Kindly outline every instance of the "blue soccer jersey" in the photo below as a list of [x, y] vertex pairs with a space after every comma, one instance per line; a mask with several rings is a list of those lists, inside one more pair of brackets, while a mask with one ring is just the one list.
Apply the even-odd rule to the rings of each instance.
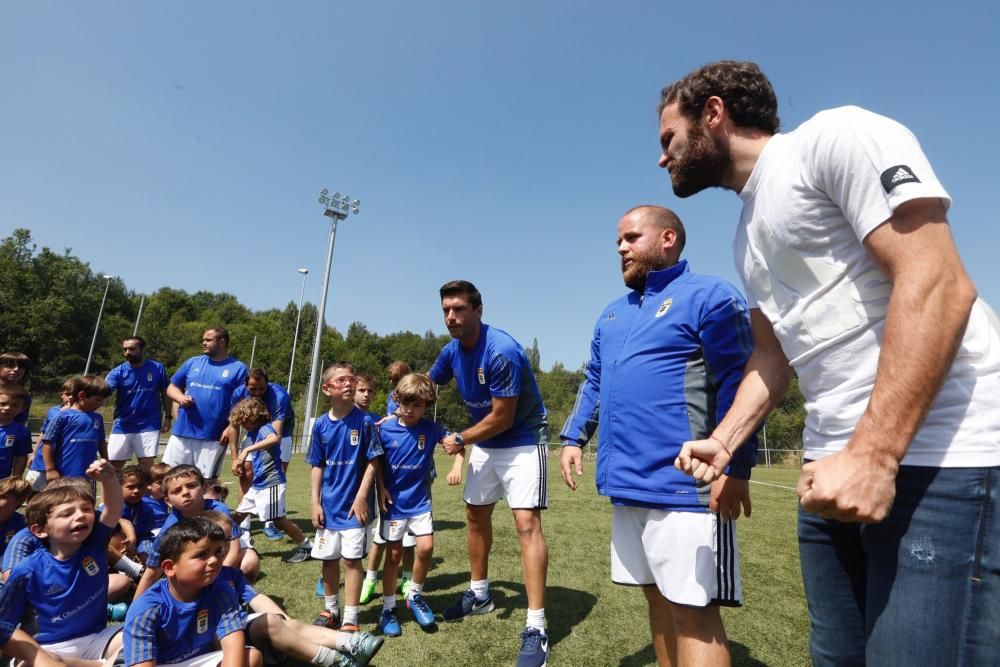
[[[264, 395], [263, 401], [267, 408], [271, 422], [282, 420], [282, 438], [291, 437], [293, 432], [295, 417], [290, 396], [285, 389], [276, 383], [270, 382]], [[232, 405], [251, 397], [245, 384], [236, 389], [232, 398]]]
[[15, 421], [5, 425], [0, 425], [0, 478], [12, 477], [14, 460], [18, 457], [27, 457], [31, 452], [32, 447], [31, 434], [25, 426]]
[[[357, 517], [348, 515], [359, 490], [368, 461], [383, 455], [374, 424], [365, 412], [356, 407], [342, 419], [332, 419], [328, 413], [316, 419], [313, 427], [310, 445], [306, 458], [306, 464], [323, 469], [321, 498], [326, 529], [337, 530], [363, 527]], [[374, 513], [374, 493], [370, 498], [371, 513]]]
[[[22, 514], [15, 512], [4, 522], [0, 524], [0, 560], [4, 557], [9, 544], [10, 544], [18, 533], [26, 528], [26, 522]], [[9, 569], [5, 567], [4, 570]]]
[[395, 413], [399, 406], [396, 397], [395, 390], [392, 390], [387, 398], [386, 417]]
[[100, 444], [105, 441], [103, 416], [95, 412], [84, 412], [71, 408], [65, 408], [50, 422], [43, 435], [44, 442], [52, 444], [56, 468], [63, 477], [84, 477], [88, 466], [98, 458]]
[[218, 439], [227, 425], [234, 392], [246, 382], [247, 370], [244, 364], [232, 357], [219, 361], [212, 361], [206, 354], [186, 360], [171, 379], [171, 383], [194, 399], [194, 406], [179, 409], [172, 433], [178, 436], [206, 440]]
[[231, 587], [236, 594], [237, 598], [242, 606], [246, 607], [259, 593], [248, 581], [240, 569], [228, 566], [222, 566], [218, 579]]
[[438, 385], [445, 384], [454, 377], [459, 391], [471, 415], [473, 423], [477, 423], [492, 411], [492, 398], [517, 398], [514, 422], [510, 429], [476, 444], [484, 448], [521, 446], [545, 444], [547, 440], [547, 414], [525, 351], [508, 333], [482, 323], [478, 340], [472, 350], [465, 350], [457, 339], [450, 341], [442, 351], [427, 375]]
[[[170, 527], [186, 517], [179, 512], [179, 510], [172, 510], [163, 524], [153, 543], [147, 558], [146, 565], [149, 567], [160, 567], [161, 561], [159, 551], [159, 546], [164, 534]], [[204, 510], [211, 510], [221, 512], [231, 517], [231, 512], [227, 505], [219, 501], [211, 499], [204, 499]], [[231, 539], [238, 539], [242, 534], [241, 530], [234, 520]]]
[[5, 535], [6, 545], [3, 555], [2, 571], [8, 571], [39, 549], [44, 548], [42, 541], [33, 534], [26, 525], [7, 540]]
[[7, 582], [0, 591], [0, 643], [6, 642], [19, 624], [41, 644], [60, 642], [98, 632], [105, 627], [107, 616], [108, 583], [107, 544], [114, 530], [97, 521], [91, 534], [81, 545], [75, 554], [65, 561], [59, 560], [45, 548], [39, 549], [13, 567]]
[[388, 520], [413, 517], [431, 510], [431, 499], [429, 486], [433, 467], [433, 455], [436, 444], [447, 434], [443, 426], [427, 419], [422, 419], [414, 426], [404, 426], [396, 419], [389, 419], [379, 428], [379, 435], [385, 458], [384, 481], [393, 501], [386, 514]]
[[158, 505], [154, 499], [144, 496], [136, 504], [123, 503], [122, 518], [130, 521], [133, 525], [140, 543], [153, 540], [156, 527], [156, 516], [159, 510]]
[[[280, 439], [268, 448], [251, 452], [250, 456], [253, 468], [253, 487], [257, 489], [264, 489], [286, 483], [286, 477], [282, 467], [282, 462], [280, 456]], [[252, 446], [271, 436], [277, 435], [274, 429], [270, 424], [264, 424], [257, 429], [248, 431], [247, 436]]]
[[[64, 409], [61, 405], [50, 407], [41, 425], [40, 433], [44, 434], [48, 427], [53, 421]], [[41, 472], [45, 471], [45, 466], [42, 454], [42, 449], [39, 445], [29, 467], [32, 470]]]
[[202, 591], [193, 602], [181, 602], [170, 593], [169, 582], [164, 579], [159, 580], [134, 602], [127, 612], [124, 625], [124, 653], [126, 667], [149, 661], [159, 664], [179, 663], [215, 650], [213, 643], [235, 632], [243, 631], [246, 621], [246, 616], [231, 586], [220, 578]]
[[157, 431], [161, 428], [162, 410], [161, 392], [166, 389], [169, 383], [167, 372], [163, 365], [147, 358], [140, 366], [134, 367], [126, 361], [110, 371], [106, 379], [110, 387], [117, 392], [112, 433], [135, 433]]
[[161, 530], [171, 511], [170, 506], [166, 503], [165, 499], [157, 499], [150, 496], [145, 496], [144, 500], [152, 514], [152, 528], [155, 532]]

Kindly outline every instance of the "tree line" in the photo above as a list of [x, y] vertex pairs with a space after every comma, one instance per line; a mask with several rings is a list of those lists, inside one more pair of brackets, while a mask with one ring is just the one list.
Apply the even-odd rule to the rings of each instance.
[[[34, 245], [28, 229], [16, 229], [0, 243], [0, 348], [25, 352], [34, 362], [29, 378], [32, 392], [54, 394], [63, 380], [84, 370], [102, 295], [107, 284], [108, 292], [90, 368], [92, 373], [105, 373], [122, 361], [120, 343], [133, 332], [142, 296], [129, 288], [120, 278], [104, 279], [68, 249], [60, 253]], [[282, 309], [250, 310], [231, 294], [200, 291], [193, 293], [165, 287], [145, 296], [138, 332], [147, 342], [147, 353], [173, 372], [187, 358], [201, 353], [200, 339], [204, 329], [224, 325], [231, 333], [231, 354], [246, 362], [266, 369], [271, 380], [287, 386], [297, 308], [293, 300]], [[428, 331], [421, 335], [407, 330], [379, 336], [360, 322], [354, 322], [345, 333], [326, 325], [319, 354], [322, 361], [349, 360], [361, 372], [371, 373], [378, 383], [372, 409], [383, 409], [389, 389], [385, 369], [394, 360], [404, 360], [417, 372], [426, 372], [450, 337]], [[525, 346], [550, 417], [550, 441], [554, 441], [574, 403], [576, 392], [584, 377], [582, 369], [570, 370], [557, 363], [548, 371], [541, 370], [541, 355], [537, 339]], [[793, 381], [793, 387], [767, 421], [768, 446], [773, 449], [800, 449], [803, 415], [801, 394]], [[298, 415], [303, 415], [318, 311], [315, 305], [307, 302], [302, 309], [299, 339], [291, 384]], [[470, 418], [452, 383], [442, 389], [437, 406], [437, 419], [452, 429], [465, 428]]]

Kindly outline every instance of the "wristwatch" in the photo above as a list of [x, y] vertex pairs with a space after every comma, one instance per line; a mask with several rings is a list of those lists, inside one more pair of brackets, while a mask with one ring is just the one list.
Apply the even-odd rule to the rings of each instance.
[[455, 432], [454, 434], [454, 438], [457, 445], [464, 447], [465, 446], [465, 442], [460, 432]]

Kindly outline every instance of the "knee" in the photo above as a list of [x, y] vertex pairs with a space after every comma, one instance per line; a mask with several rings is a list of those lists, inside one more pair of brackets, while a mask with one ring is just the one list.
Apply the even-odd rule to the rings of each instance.
[[532, 515], [524, 517], [517, 517], [515, 523], [517, 534], [522, 541], [531, 540], [542, 536], [541, 522], [539, 517]]
[[718, 607], [712, 606], [700, 608], [669, 604], [670, 611], [676, 631], [679, 636], [700, 636], [711, 630], [721, 623], [721, 618]]

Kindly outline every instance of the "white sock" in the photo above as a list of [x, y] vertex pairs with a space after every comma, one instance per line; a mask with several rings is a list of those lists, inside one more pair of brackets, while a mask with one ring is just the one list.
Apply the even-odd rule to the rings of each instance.
[[365, 579], [369, 581], [374, 581], [378, 579], [378, 572], [375, 570], [367, 570], [366, 573]]
[[395, 609], [396, 603], [396, 595], [383, 595], [383, 610], [391, 610]]
[[114, 569], [125, 574], [133, 580], [137, 579], [141, 574], [143, 567], [140, 563], [133, 561], [126, 556], [122, 556], [114, 566]]
[[422, 594], [423, 584], [418, 584], [415, 582], [411, 582], [407, 598], [411, 600], [414, 595]]
[[545, 612], [544, 608], [535, 610], [527, 609], [526, 627], [538, 629], [544, 633], [545, 631]]
[[352, 633], [342, 632], [338, 632], [335, 641], [335, 646], [337, 650], [350, 654], [353, 635]]
[[472, 580], [470, 583], [470, 589], [475, 593], [477, 600], [485, 600], [489, 594], [489, 582], [488, 578], [483, 580]]
[[343, 662], [334, 650], [324, 646], [319, 646], [316, 655], [310, 660], [311, 664], [323, 667], [335, 667]]
[[360, 608], [361, 607], [357, 605], [352, 606], [344, 606], [344, 614], [342, 624], [345, 625], [358, 625], [358, 619]]
[[300, 542], [298, 546], [303, 548], [307, 548], [311, 549], [313, 545], [312, 544], [308, 537], [305, 537], [302, 542]]
[[338, 593], [333, 595], [324, 595], [325, 605], [325, 609], [328, 611], [339, 612], [339, 597]]

